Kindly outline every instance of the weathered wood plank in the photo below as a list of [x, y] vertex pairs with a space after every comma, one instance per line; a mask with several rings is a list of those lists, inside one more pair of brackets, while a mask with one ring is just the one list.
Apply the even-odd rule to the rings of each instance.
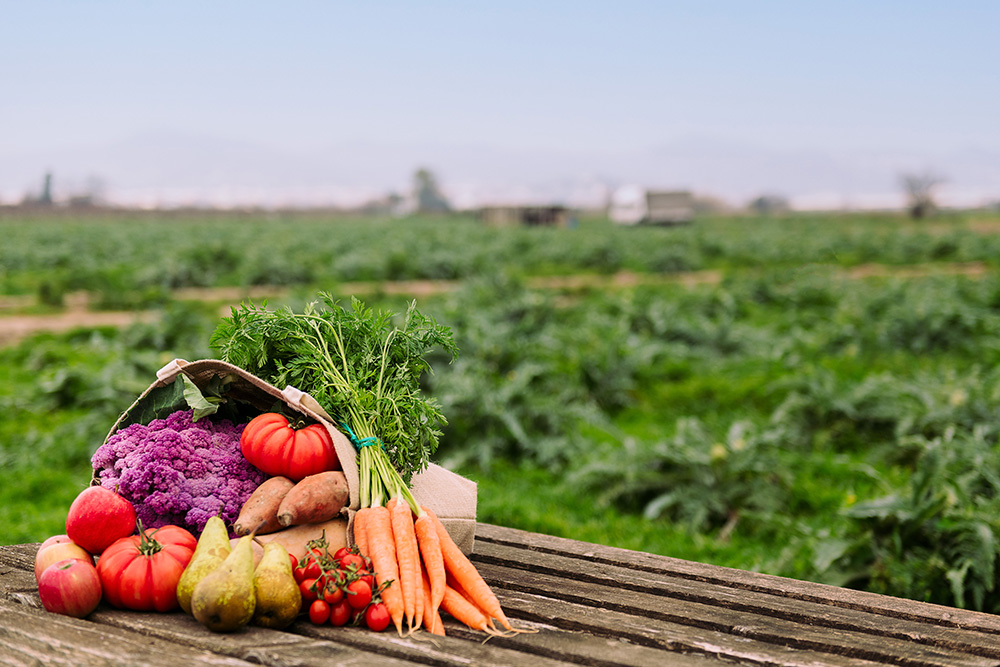
[[252, 663], [206, 651], [180, 646], [138, 633], [101, 626], [92, 622], [50, 613], [0, 599], [0, 663], [7, 665], [118, 665], [129, 664], [170, 667], [180, 664], [249, 667]]
[[[352, 646], [334, 642], [319, 641], [288, 631], [279, 631], [249, 626], [233, 633], [213, 633], [202, 626], [191, 617], [179, 612], [163, 614], [116, 610], [103, 607], [87, 618], [100, 625], [128, 629], [167, 641], [174, 645], [187, 646], [274, 667], [323, 665], [354, 666], [361, 667], [374, 664], [383, 664], [389, 667], [400, 667], [412, 663], [375, 652], [359, 650]], [[300, 621], [295, 624], [309, 625], [307, 621]]]
[[[483, 562], [477, 564], [481, 573], [494, 588], [504, 604], [509, 605], [507, 591], [529, 593], [576, 604], [574, 625], [596, 635], [611, 635], [637, 642], [648, 640], [650, 633], [662, 631], [661, 621], [681, 627], [675, 633], [679, 640], [694, 627], [712, 630], [730, 638], [755, 639], [760, 643], [819, 652], [825, 654], [857, 657], [875, 662], [891, 662], [893, 656], [901, 656], [915, 664], [942, 667], [993, 667], [997, 660], [891, 638], [811, 625], [687, 600], [673, 599], [631, 589], [624, 581], [612, 585], [596, 585], [545, 573], [531, 572]], [[545, 622], [562, 627], [560, 618], [545, 618]], [[621, 613], [625, 618], [616, 616], [613, 622], [607, 616], [609, 610]], [[633, 635], [637, 626], [647, 631]], [[517, 614], [530, 613], [528, 609], [517, 609]], [[759, 647], [761, 654], [768, 649]]]
[[480, 541], [475, 557], [478, 561], [574, 579], [587, 585], [622, 587], [678, 600], [700, 602], [711, 606], [778, 618], [804, 624], [891, 638], [1000, 660], [1000, 637], [965, 629], [945, 628], [938, 625], [820, 604], [816, 602], [681, 578], [660, 576], [643, 570], [632, 570], [624, 565], [596, 564], [586, 560], [556, 554], [533, 551], [504, 543]]
[[[676, 656], [699, 657], [715, 665], [719, 662], [776, 667], [815, 667], [822, 664], [831, 667], [874, 667], [885, 663], [806, 649], [771, 644], [754, 639], [698, 627], [653, 620], [609, 609], [601, 610], [544, 596], [505, 590], [501, 596], [505, 609], [516, 614], [518, 624], [530, 623], [541, 627], [558, 628], [588, 636], [611, 638], [619, 645], [634, 645], [646, 647], [656, 652], [663, 664], [672, 664]], [[516, 642], [524, 640], [516, 637], [506, 641]], [[623, 653], [621, 659], [631, 658]]]
[[536, 551], [561, 554], [603, 564], [617, 565], [625, 563], [631, 568], [671, 577], [683, 578], [753, 591], [773, 594], [892, 617], [932, 623], [945, 627], [962, 628], [1000, 636], [1000, 616], [815, 583], [705, 564], [664, 556], [577, 541], [488, 524], [477, 524], [476, 541], [504, 543]]
[[661, 667], [667, 662], [678, 667], [706, 667], [714, 663], [701, 656], [668, 653], [660, 649], [633, 645], [619, 640], [592, 636], [585, 633], [566, 631], [547, 625], [524, 623], [523, 628], [540, 631], [508, 637], [489, 637], [480, 632], [472, 631], [445, 616], [446, 637], [438, 637], [423, 633], [401, 638], [394, 633], [377, 635], [359, 628], [330, 628], [296, 624], [292, 630], [369, 650], [379, 650], [388, 655], [402, 655], [415, 662], [446, 666], [464, 666], [470, 664], [516, 667], [529, 664], [533, 667], [567, 667], [571, 665]]

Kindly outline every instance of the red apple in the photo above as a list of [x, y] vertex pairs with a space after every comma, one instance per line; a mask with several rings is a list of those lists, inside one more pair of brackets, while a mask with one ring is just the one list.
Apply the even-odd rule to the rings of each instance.
[[94, 565], [83, 560], [67, 559], [48, 566], [43, 572], [39, 581], [39, 595], [45, 609], [51, 612], [81, 618], [91, 613], [98, 605], [102, 596], [102, 588], [99, 576]]
[[91, 554], [80, 546], [73, 542], [65, 534], [48, 538], [40, 547], [36, 555], [35, 566], [36, 582], [40, 582], [41, 575], [48, 566], [60, 561], [68, 559], [79, 559], [93, 564], [93, 558]]
[[119, 538], [133, 535], [136, 527], [136, 512], [131, 502], [116, 492], [100, 486], [90, 486], [82, 491], [72, 503], [66, 521], [66, 533], [71, 540], [92, 554], [97, 555]]
[[53, 544], [67, 542], [71, 542], [70, 538], [65, 534], [60, 534], [58, 535], [54, 535], [48, 538], [42, 542], [39, 548], [39, 551]]

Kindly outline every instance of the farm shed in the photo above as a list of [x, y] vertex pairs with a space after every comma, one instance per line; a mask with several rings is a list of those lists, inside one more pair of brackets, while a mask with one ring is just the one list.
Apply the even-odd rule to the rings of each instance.
[[624, 225], [648, 224], [661, 225], [683, 224], [690, 223], [694, 216], [695, 198], [689, 190], [649, 190], [635, 186], [624, 186], [613, 193], [609, 209], [609, 217], [613, 222]]
[[571, 225], [571, 216], [569, 210], [562, 206], [487, 206], [480, 209], [479, 214], [480, 219], [488, 225], [500, 227], [511, 226], [544, 226], [567, 227]]

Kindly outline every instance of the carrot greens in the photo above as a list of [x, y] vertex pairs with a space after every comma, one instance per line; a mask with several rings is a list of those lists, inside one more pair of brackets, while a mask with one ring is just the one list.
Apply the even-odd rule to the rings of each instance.
[[418, 514], [419, 509], [407, 486], [412, 475], [426, 467], [446, 421], [436, 400], [421, 394], [420, 377], [432, 369], [424, 356], [437, 347], [456, 357], [458, 352], [451, 331], [418, 311], [415, 302], [410, 303], [404, 315], [372, 310], [355, 298], [347, 309], [326, 293], [320, 293], [321, 301], [308, 303], [300, 313], [288, 307], [273, 309], [247, 302], [233, 308], [230, 317], [222, 319], [209, 341], [222, 360], [237, 365], [279, 387], [290, 385], [310, 394], [340, 425], [359, 450], [360, 493], [362, 507], [384, 504], [392, 496], [400, 495]]

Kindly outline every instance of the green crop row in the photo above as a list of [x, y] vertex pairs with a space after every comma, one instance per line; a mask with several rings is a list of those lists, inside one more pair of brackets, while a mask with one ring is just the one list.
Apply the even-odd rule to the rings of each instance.
[[804, 264], [851, 266], [869, 263], [900, 265], [950, 262], [995, 264], [1000, 252], [1000, 237], [976, 233], [968, 217], [947, 218], [932, 227], [909, 224], [892, 217], [807, 216], [774, 220], [711, 220], [676, 228], [620, 228], [595, 219], [572, 229], [487, 227], [471, 218], [386, 220], [302, 219], [258, 216], [215, 220], [147, 217], [77, 220], [8, 218], [0, 220], [0, 294], [36, 294], [42, 304], [60, 305], [66, 292], [83, 289], [96, 294], [101, 308], [126, 308], [163, 303], [176, 288], [255, 285], [314, 286], [344, 282], [424, 279], [459, 280], [486, 274], [549, 275], [627, 271], [658, 274], [715, 269], [798, 267]]
[[[450, 419], [436, 458], [479, 482], [481, 520], [583, 539], [970, 608], [1000, 612], [1000, 593], [994, 585], [1000, 541], [1000, 275], [989, 269], [971, 276], [931, 271], [941, 238], [954, 242], [950, 261], [978, 261], [967, 224], [958, 219], [937, 232], [882, 220], [720, 222], [717, 227], [647, 230], [588, 229], [511, 231], [523, 248], [523, 271], [486, 264], [453, 291], [422, 299], [421, 310], [453, 328], [462, 353], [454, 364], [437, 357], [426, 385]], [[37, 541], [57, 531], [67, 505], [89, 478], [89, 457], [120, 413], [169, 359], [209, 357], [208, 337], [218, 318], [217, 307], [172, 302], [166, 294], [159, 321], [130, 327], [38, 336], [0, 354], [0, 542]], [[582, 259], [536, 262], [531, 242], [605, 233], [610, 248], [635, 231], [703, 250], [712, 230], [728, 230], [713, 263], [693, 265], [721, 270], [722, 282], [701, 285], [657, 284], [617, 289], [537, 289], [524, 276], [582, 270]], [[820, 248], [837, 248], [838, 258], [890, 263], [904, 245], [912, 249], [905, 260], [929, 270], [902, 276], [851, 277]], [[350, 254], [377, 258], [391, 244], [374, 236]], [[468, 236], [439, 236], [440, 255], [460, 255]], [[404, 297], [370, 298], [369, 305], [399, 309]], [[468, 256], [504, 255], [509, 249], [467, 248]], [[371, 230], [338, 222], [356, 242]], [[777, 234], [782, 223], [811, 234]], [[292, 267], [297, 258], [274, 256], [270, 261]], [[475, 230], [496, 241], [504, 230]], [[289, 296], [285, 302], [301, 308], [301, 297]], [[997, 241], [980, 235], [982, 248]], [[214, 234], [229, 233], [228, 220]], [[762, 237], [781, 248], [761, 246]]]

